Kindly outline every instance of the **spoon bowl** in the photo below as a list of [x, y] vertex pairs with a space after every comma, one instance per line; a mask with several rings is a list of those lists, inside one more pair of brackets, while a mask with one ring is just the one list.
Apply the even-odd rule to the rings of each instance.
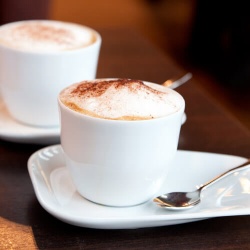
[[190, 192], [173, 192], [164, 194], [157, 197], [153, 200], [158, 206], [171, 210], [182, 210], [191, 208], [195, 206], [201, 202], [201, 193], [204, 189], [232, 173], [245, 169], [250, 167], [250, 159], [248, 159], [245, 163], [238, 166], [234, 168], [229, 170], [222, 174], [216, 177], [204, 184], [199, 187], [195, 190]]
[[162, 195], [155, 198], [154, 201], [155, 202], [156, 202], [158, 206], [165, 208], [170, 208], [173, 210], [181, 210], [191, 208], [200, 203], [200, 190], [194, 190], [196, 191], [188, 192], [173, 192], [165, 194]]

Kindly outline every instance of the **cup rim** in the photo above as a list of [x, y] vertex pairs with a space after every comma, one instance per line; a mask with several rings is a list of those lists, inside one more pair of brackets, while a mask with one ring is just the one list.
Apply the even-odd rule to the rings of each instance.
[[33, 19], [31, 20], [24, 20], [12, 22], [1, 25], [0, 26], [0, 31], [6, 27], [9, 26], [15, 25], [19, 23], [39, 22], [56, 23], [62, 23], [71, 25], [75, 25], [87, 30], [88, 30], [94, 34], [95, 38], [95, 40], [90, 44], [89, 45], [68, 50], [48, 51], [38, 51], [34, 50], [20, 49], [10, 46], [6, 45], [5, 44], [0, 42], [0, 48], [17, 52], [27, 54], [34, 54], [43, 56], [44, 55], [53, 55], [70, 54], [78, 53], [81, 51], [85, 51], [95, 46], [99, 46], [102, 42], [102, 38], [99, 32], [92, 28], [88, 26], [77, 23], [64, 21], [56, 20], [37, 19]]
[[[100, 121], [108, 123], [123, 123], [123, 124], [127, 123], [136, 124], [138, 123], [153, 122], [161, 120], [164, 120], [184, 112], [185, 108], [185, 100], [181, 94], [176, 91], [172, 89], [169, 90], [172, 91], [176, 93], [181, 97], [182, 103], [180, 108], [176, 111], [170, 114], [160, 117], [158, 117], [150, 119], [127, 120], [113, 119], [98, 117], [96, 117], [84, 114], [71, 109], [64, 104], [60, 99], [60, 95], [62, 91], [70, 86], [69, 84], [68, 86], [60, 91], [57, 98], [59, 106], [69, 112], [73, 115], [78, 117], [94, 121]], [[107, 79], [105, 80], [115, 79], [119, 79], [117, 78], [98, 78], [93, 80], [102, 80]], [[144, 82], [148, 83], [157, 84], [155, 83], [142, 80]], [[91, 80], [87, 80], [90, 81], [92, 81]]]

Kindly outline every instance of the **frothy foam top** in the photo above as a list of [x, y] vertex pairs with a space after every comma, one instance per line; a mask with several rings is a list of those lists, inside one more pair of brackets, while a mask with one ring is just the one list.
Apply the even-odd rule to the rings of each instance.
[[11, 23], [0, 27], [0, 44], [9, 47], [22, 50], [29, 51], [34, 51], [43, 52], [71, 50], [76, 49], [87, 46], [95, 41], [95, 36], [93, 32], [86, 27], [71, 23], [56, 21], [39, 20], [37, 21], [28, 21]]
[[138, 80], [124, 79], [106, 80], [98, 79], [100, 80], [85, 81], [72, 85], [62, 91], [59, 98], [65, 105], [74, 110], [89, 115], [109, 119], [133, 120], [150, 119], [161, 117], [171, 114], [179, 110], [184, 104], [183, 98], [176, 92], [166, 87], [151, 83], [143, 82]]

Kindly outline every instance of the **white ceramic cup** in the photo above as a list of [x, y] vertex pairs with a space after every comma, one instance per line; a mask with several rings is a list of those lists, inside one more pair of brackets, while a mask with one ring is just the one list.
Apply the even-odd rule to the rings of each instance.
[[[10, 114], [18, 121], [29, 125], [46, 127], [59, 126], [59, 121], [57, 101], [58, 92], [72, 82], [77, 82], [83, 79], [92, 79], [96, 77], [96, 73], [101, 43], [101, 37], [99, 33], [92, 29], [84, 26], [80, 26], [87, 32], [91, 33], [94, 37], [94, 41], [85, 47], [59, 51], [29, 51], [11, 47], [1, 43], [1, 33], [0, 36], [0, 81], [1, 95]], [[8, 26], [15, 25], [15, 23], [10, 23], [0, 27], [0, 31]], [[58, 23], [57, 21], [45, 21], [47, 22]], [[31, 21], [22, 21], [24, 24]]]
[[81, 195], [87, 199], [96, 203], [111, 206], [130, 206], [142, 203], [152, 198], [161, 186], [164, 181], [176, 152], [184, 109], [185, 103], [181, 96], [181, 108], [174, 113], [161, 118], [146, 120], [129, 121], [119, 120], [110, 120], [91, 117], [74, 111], [66, 106], [58, 99], [61, 121], [61, 142], [65, 155], [66, 163], [76, 188]]

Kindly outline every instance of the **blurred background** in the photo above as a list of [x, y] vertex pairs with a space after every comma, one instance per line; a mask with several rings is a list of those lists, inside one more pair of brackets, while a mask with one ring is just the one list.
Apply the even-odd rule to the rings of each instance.
[[247, 6], [247, 1], [240, 0], [236, 1], [192, 0], [34, 0], [0, 0], [0, 24], [19, 20], [34, 19], [52, 19], [73, 22], [90, 26], [97, 30], [101, 28], [127, 28], [136, 30], [164, 53], [169, 56], [184, 69], [193, 73], [194, 81], [231, 115], [236, 116], [243, 126], [250, 130], [250, 48], [250, 17]]

